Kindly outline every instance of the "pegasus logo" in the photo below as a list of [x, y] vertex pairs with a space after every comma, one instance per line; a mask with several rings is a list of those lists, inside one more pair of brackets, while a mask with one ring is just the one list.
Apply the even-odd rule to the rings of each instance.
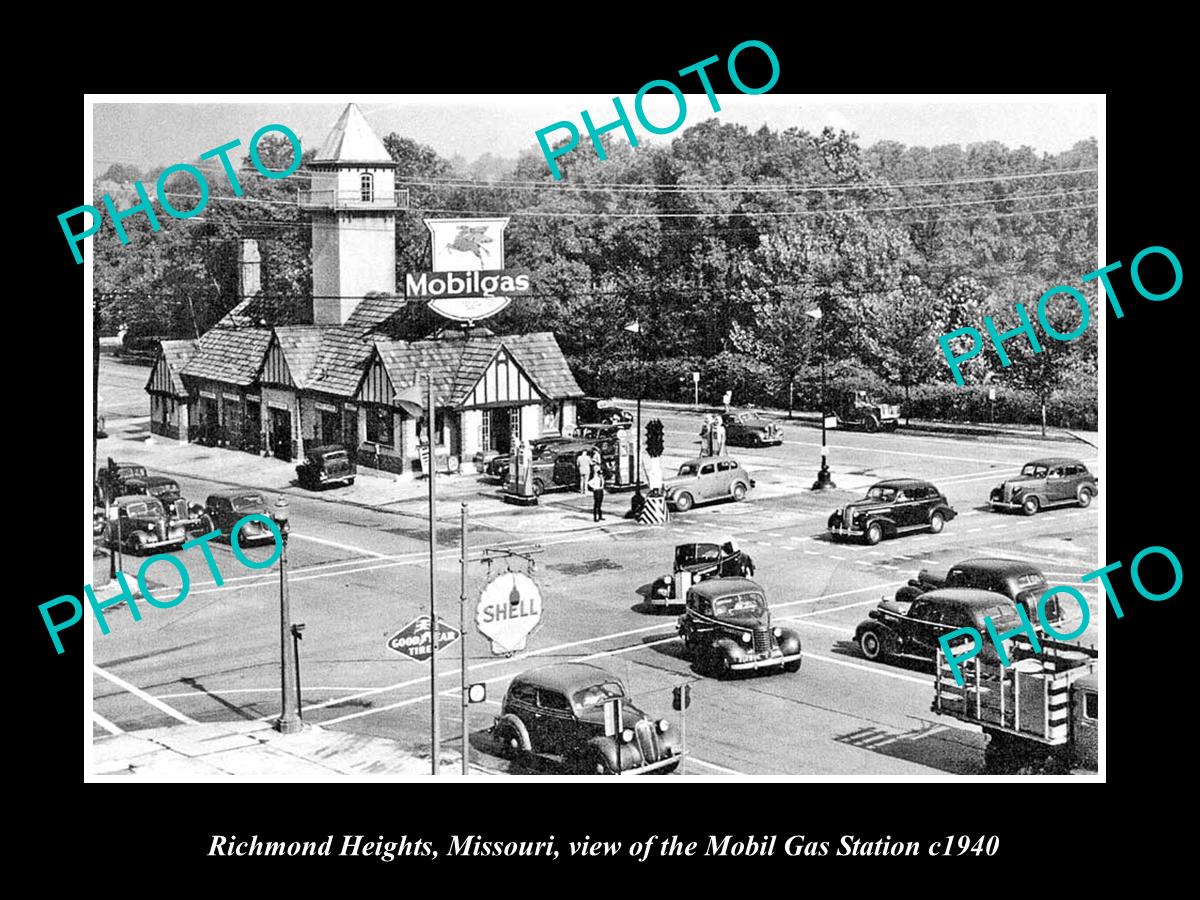
[[486, 262], [484, 257], [492, 255], [484, 245], [494, 242], [492, 238], [487, 235], [488, 227], [484, 226], [477, 227], [465, 226], [459, 226], [453, 241], [446, 245], [446, 249], [474, 255], [482, 265]]

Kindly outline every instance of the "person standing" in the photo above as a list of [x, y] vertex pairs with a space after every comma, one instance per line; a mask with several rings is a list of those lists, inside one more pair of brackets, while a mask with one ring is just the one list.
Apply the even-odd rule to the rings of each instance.
[[593, 471], [587, 483], [587, 487], [592, 491], [593, 497], [593, 521], [598, 522], [604, 519], [602, 512], [602, 506], [604, 494], [604, 481], [601, 469], [597, 466]]
[[577, 457], [576, 462], [579, 480], [578, 492], [582, 494], [586, 493], [586, 485], [588, 480], [591, 463], [590, 457], [586, 449], [581, 449]]
[[714, 429], [715, 434], [713, 455], [719, 456], [724, 454], [726, 437], [726, 429], [723, 420], [718, 417], [715, 422]]

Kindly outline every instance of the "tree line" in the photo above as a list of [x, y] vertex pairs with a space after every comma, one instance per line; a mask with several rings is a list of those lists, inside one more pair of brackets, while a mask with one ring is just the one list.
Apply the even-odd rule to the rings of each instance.
[[[1094, 327], [1071, 343], [1046, 342], [1035, 356], [1021, 338], [1007, 343], [1013, 364], [1003, 369], [990, 351], [964, 366], [967, 386], [956, 388], [935, 340], [938, 335], [993, 314], [1000, 328], [1014, 327], [1013, 303], [1034, 303], [1049, 286], [1071, 284], [1097, 264], [1097, 144], [1091, 139], [1056, 155], [991, 143], [910, 148], [887, 140], [865, 148], [848, 132], [746, 127], [709, 119], [664, 142], [634, 148], [608, 141], [605, 161], [584, 153], [561, 156], [562, 181], [554, 182], [535, 147], [513, 160], [484, 159], [470, 166], [393, 133], [384, 139], [410, 203], [397, 220], [397, 277], [430, 268], [429, 233], [421, 219], [470, 215], [511, 217], [505, 236], [507, 268], [529, 273], [533, 288], [487, 324], [498, 333], [553, 330], [586, 392], [690, 401], [693, 372], [701, 372], [701, 399], [711, 403], [732, 389], [735, 403], [816, 409], [821, 362], [836, 386], [861, 388], [907, 405], [909, 415], [1035, 422], [1044, 407], [1052, 423], [1095, 428], [1097, 351]], [[132, 245], [120, 246], [110, 228], [94, 237], [97, 320], [103, 333], [187, 337], [205, 332], [236, 302], [236, 247], [242, 237], [260, 241], [264, 294], [301, 319], [311, 305], [310, 219], [295, 203], [297, 190], [307, 187], [306, 168], [279, 182], [260, 177], [245, 160], [245, 198], [231, 198], [224, 178], [210, 178], [214, 198], [195, 220], [168, 220], [153, 234], [142, 215], [126, 221]], [[422, 304], [412, 304], [396, 324], [395, 337], [423, 338], [444, 324]], [[158, 174], [115, 165], [98, 180], [97, 190], [111, 190]], [[260, 149], [266, 165], [285, 168], [292, 150], [283, 138], [266, 137]], [[178, 175], [167, 184], [182, 209], [195, 183]], [[1083, 290], [1096, 309], [1094, 282]]]

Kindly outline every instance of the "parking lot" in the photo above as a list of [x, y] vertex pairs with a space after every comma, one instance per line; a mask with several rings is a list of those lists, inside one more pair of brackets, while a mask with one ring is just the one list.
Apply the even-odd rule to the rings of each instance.
[[[1075, 585], [1092, 601], [1092, 625], [1081, 642], [1097, 645], [1098, 591], [1078, 578], [1099, 565], [1097, 536], [1106, 485], [1094, 446], [1012, 437], [833, 431], [828, 438], [836, 491], [809, 491], [819, 464], [820, 430], [785, 420], [782, 446], [728, 451], [757, 481], [747, 500], [701, 505], [661, 526], [640, 526], [622, 516], [629, 495], [608, 494], [604, 523], [591, 522], [591, 497], [572, 493], [547, 494], [535, 509], [505, 506], [473, 473], [444, 479], [439, 517], [438, 605], [440, 615], [457, 626], [459, 614], [459, 502], [469, 503], [471, 548], [540, 544], [535, 573], [546, 611], [524, 654], [497, 658], [473, 627], [474, 600], [489, 571], [473, 563], [467, 588], [467, 650], [471, 681], [487, 682], [489, 700], [470, 709], [474, 759], [489, 768], [508, 770], [487, 733], [509, 679], [534, 665], [575, 660], [592, 661], [620, 677], [637, 703], [655, 716], [680, 717], [670, 709], [672, 688], [693, 681], [684, 774], [889, 775], [983, 772], [982, 733], [930, 713], [934, 679], [929, 663], [868, 662], [852, 642], [855, 626], [877, 602], [927, 566], [939, 572], [970, 556], [1002, 556], [1036, 563], [1052, 584]], [[188, 500], [198, 500], [242, 476], [248, 485], [285, 492], [292, 510], [289, 567], [293, 619], [306, 625], [300, 649], [304, 719], [333, 730], [394, 738], [415, 749], [429, 745], [429, 668], [404, 659], [385, 646], [396, 629], [428, 609], [427, 517], [421, 490], [368, 475], [351, 489], [312, 494], [289, 485], [289, 465], [204, 447], [211, 464], [196, 463], [197, 448], [145, 443], [145, 370], [103, 358], [100, 391], [110, 433], [97, 452], [173, 474]], [[94, 625], [94, 664], [137, 691], [100, 676], [94, 679], [95, 709], [104, 722], [125, 732], [172, 723], [176, 713], [198, 722], [272, 718], [279, 712], [279, 592], [277, 571], [251, 572], [235, 562], [226, 544], [213, 551], [226, 581], [218, 588], [197, 550], [184, 552], [193, 592], [175, 609], [144, 608], [142, 622], [114, 609], [107, 637]], [[675, 615], [654, 614], [643, 601], [652, 580], [670, 571], [674, 545], [691, 540], [732, 540], [751, 555], [776, 620], [800, 630], [805, 658], [800, 671], [718, 681], [693, 670], [675, 633]], [[916, 533], [871, 546], [830, 542], [824, 527], [829, 514], [880, 479], [901, 476], [929, 479], [946, 494], [959, 515], [939, 534]], [[1066, 507], [1030, 517], [989, 512], [987, 492], [1030, 458], [1076, 456], [1100, 476], [1101, 494], [1089, 509]], [[699, 451], [699, 415], [686, 409], [655, 410], [666, 429], [665, 473]], [[440, 668], [442, 741], [456, 746], [460, 732], [458, 643]]]

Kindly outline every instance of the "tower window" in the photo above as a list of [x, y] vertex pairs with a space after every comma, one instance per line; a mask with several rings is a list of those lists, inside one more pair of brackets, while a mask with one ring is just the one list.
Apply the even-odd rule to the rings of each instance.
[[361, 198], [363, 202], [368, 203], [373, 202], [374, 194], [373, 175], [370, 173], [363, 173], [361, 177]]

